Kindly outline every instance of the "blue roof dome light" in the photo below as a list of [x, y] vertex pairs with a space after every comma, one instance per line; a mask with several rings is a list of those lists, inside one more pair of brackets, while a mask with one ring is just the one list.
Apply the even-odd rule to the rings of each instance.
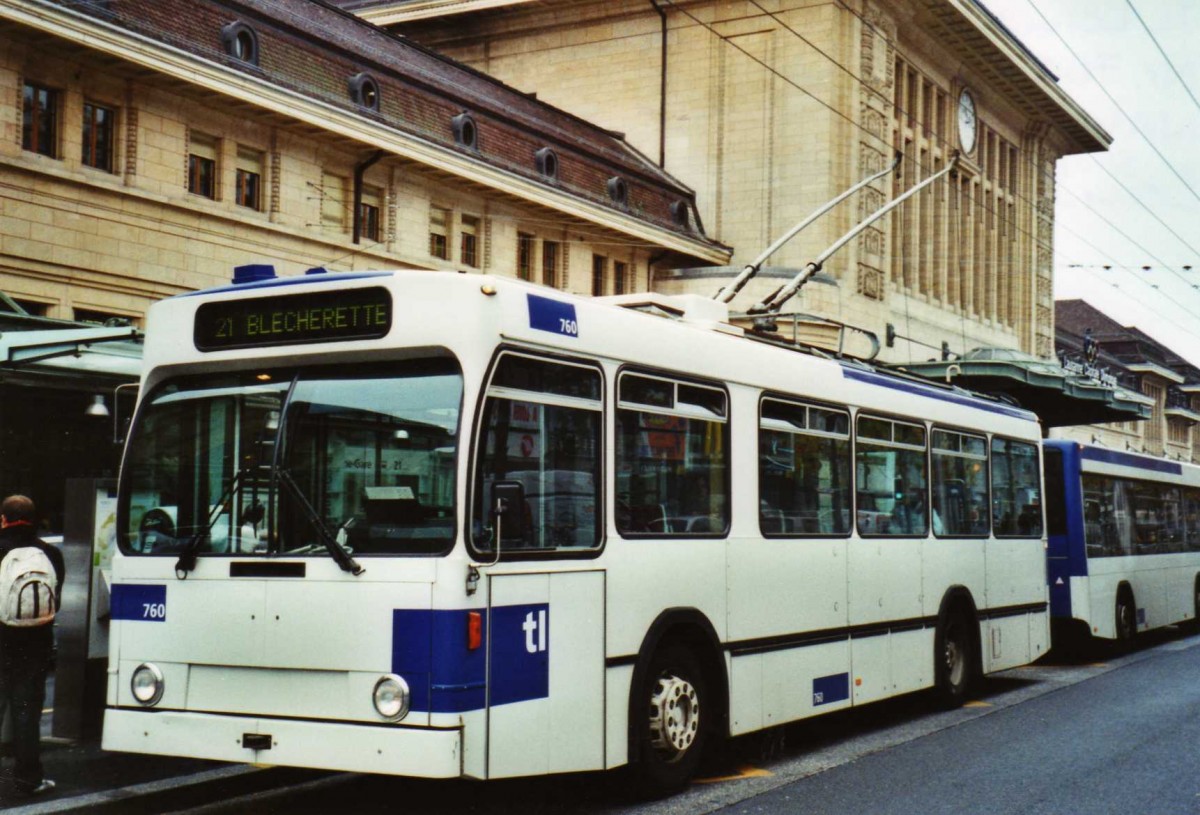
[[235, 267], [232, 281], [235, 285], [255, 283], [276, 278], [276, 274], [273, 266], [269, 264], [250, 264]]

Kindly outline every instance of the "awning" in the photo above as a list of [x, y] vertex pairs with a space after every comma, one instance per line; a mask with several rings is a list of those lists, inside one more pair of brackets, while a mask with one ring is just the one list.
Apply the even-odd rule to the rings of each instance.
[[1003, 359], [963, 359], [909, 363], [902, 366], [904, 370], [932, 379], [948, 382], [979, 392], [1008, 399], [1037, 414], [1046, 428], [1150, 419], [1154, 402], [1150, 397], [1068, 372], [1055, 363], [1043, 360]]
[[137, 379], [140, 375], [142, 358], [141, 333], [136, 327], [108, 327], [20, 330], [7, 330], [0, 334], [0, 369], [25, 368], [35, 367], [43, 371]]

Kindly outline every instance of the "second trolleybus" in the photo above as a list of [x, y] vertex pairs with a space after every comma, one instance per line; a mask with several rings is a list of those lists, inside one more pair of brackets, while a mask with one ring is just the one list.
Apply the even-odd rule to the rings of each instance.
[[1029, 663], [1049, 647], [1037, 417], [1008, 404], [753, 338], [729, 322], [725, 305], [693, 296], [588, 299], [508, 279], [423, 272], [342, 273], [275, 278], [259, 269], [249, 282], [167, 299], [150, 309], [141, 397], [123, 460], [119, 491], [119, 552], [113, 563], [110, 677], [103, 740], [105, 749], [438, 778], [490, 779], [630, 766], [651, 789], [676, 787], [692, 774], [706, 742], [928, 688], [950, 706], [963, 702], [971, 677]]
[[1187, 463], [1062, 440], [1045, 441], [1050, 597], [1053, 627], [1069, 641], [1081, 634], [1128, 648], [1138, 633], [1178, 623], [1194, 624], [1200, 616], [1200, 467]]

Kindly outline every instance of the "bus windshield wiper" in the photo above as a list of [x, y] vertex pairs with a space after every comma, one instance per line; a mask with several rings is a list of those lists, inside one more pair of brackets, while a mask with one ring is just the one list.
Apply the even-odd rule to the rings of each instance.
[[212, 529], [223, 514], [223, 510], [236, 494], [245, 475], [249, 472], [251, 468], [243, 467], [236, 472], [211, 511], [206, 524], [191, 537], [181, 551], [175, 567], [176, 577], [181, 580], [186, 578], [188, 573], [194, 570], [197, 562], [197, 556], [202, 542], [210, 537]]
[[279, 467], [276, 472], [278, 480], [296, 500], [310, 524], [317, 532], [326, 549], [341, 569], [355, 576], [361, 575], [365, 570], [336, 539], [286, 467]]

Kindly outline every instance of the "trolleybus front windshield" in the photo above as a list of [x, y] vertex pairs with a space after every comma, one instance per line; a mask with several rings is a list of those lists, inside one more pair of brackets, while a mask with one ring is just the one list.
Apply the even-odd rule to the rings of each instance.
[[121, 549], [130, 555], [174, 555], [190, 544], [199, 554], [322, 554], [329, 535], [354, 554], [435, 554], [448, 550], [455, 534], [455, 465], [463, 378], [454, 363], [435, 362], [261, 370], [179, 378], [156, 389], [140, 413], [130, 438], [121, 491]]

